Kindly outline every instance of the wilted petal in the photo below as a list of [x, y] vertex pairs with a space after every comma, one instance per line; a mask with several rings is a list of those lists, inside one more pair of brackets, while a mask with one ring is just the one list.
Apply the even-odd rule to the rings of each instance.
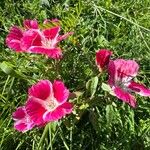
[[[41, 102], [43, 101], [34, 97], [30, 97], [27, 102], [26, 105], [26, 110], [30, 117], [36, 125], [43, 125], [45, 123], [43, 119], [43, 115], [46, 111], [46, 110], [43, 103]], [[41, 92], [42, 94], [42, 91]]]
[[130, 94], [127, 92], [126, 92], [122, 89], [118, 87], [115, 87], [114, 90], [115, 95], [124, 102], [129, 104], [130, 106], [135, 107], [136, 107], [136, 102], [135, 97]]
[[42, 38], [40, 34], [40, 31], [39, 30], [31, 29], [29, 30], [24, 32], [23, 37], [21, 40], [21, 47], [23, 50], [27, 50], [30, 51], [28, 49], [32, 46], [41, 46], [42, 44], [41, 40]]
[[48, 80], [40, 80], [39, 82], [34, 85], [33, 84], [31, 88], [29, 88], [28, 93], [30, 97], [35, 97], [42, 100], [46, 100], [50, 95], [53, 95], [52, 83]]
[[42, 46], [33, 46], [29, 48], [30, 52], [38, 54], [43, 54], [49, 57], [54, 59], [58, 59], [62, 57], [62, 53], [60, 48], [46, 48]]
[[108, 50], [102, 49], [96, 52], [96, 63], [100, 71], [101, 71], [108, 65], [110, 58], [112, 54], [112, 52]]
[[144, 85], [137, 83], [133, 81], [131, 82], [130, 83], [128, 87], [129, 88], [135, 92], [142, 96], [150, 96], [150, 89], [146, 88]]
[[6, 38], [6, 43], [8, 47], [16, 51], [17, 52], [22, 52], [23, 51], [20, 46], [20, 41], [23, 36], [23, 32], [22, 31], [19, 27], [15, 26], [11, 27], [10, 31], [7, 37]]
[[23, 24], [25, 28], [30, 29], [38, 29], [38, 24], [37, 20], [31, 20], [25, 19], [27, 20], [24, 20]]
[[62, 81], [57, 81], [55, 80], [53, 84], [53, 86], [54, 96], [59, 104], [61, 104], [67, 101], [69, 94], [69, 90], [67, 89]]

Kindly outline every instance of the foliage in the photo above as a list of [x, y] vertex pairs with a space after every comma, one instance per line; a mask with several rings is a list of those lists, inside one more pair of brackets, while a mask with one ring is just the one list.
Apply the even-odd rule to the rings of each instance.
[[[138, 107], [133, 109], [123, 103], [113, 96], [108, 93], [108, 87], [101, 81], [107, 81], [107, 77], [100, 74], [95, 64], [95, 51], [102, 48], [112, 49], [114, 57], [130, 59], [135, 59], [141, 66], [138, 79], [149, 86], [150, 80], [149, 70], [150, 58], [150, 49], [149, 45], [150, 41], [149, 0], [142, 1], [104, 0], [100, 1], [94, 0], [81, 1], [83, 0], [40, 0], [23, 0], [2, 0], [0, 3], [0, 29], [1, 33], [0, 42], [0, 116], [0, 149], [5, 150], [14, 149], [18, 150], [55, 149], [79, 150], [86, 149], [94, 150], [121, 149], [126, 150], [130, 149], [137, 150], [150, 149], [150, 103], [149, 98], [137, 97], [138, 103]], [[57, 78], [63, 80], [71, 92], [75, 92], [76, 97], [71, 100], [75, 105], [73, 114], [56, 123], [50, 123], [44, 128], [36, 128], [23, 134], [18, 132], [13, 129], [13, 123], [11, 115], [19, 105], [23, 105], [27, 97], [27, 90], [32, 84], [41, 79], [48, 79], [52, 81]], [[40, 55], [30, 54], [16, 53], [5, 46], [5, 39], [10, 27], [14, 24], [22, 26], [22, 21], [27, 18], [32, 19], [36, 18], [41, 24], [45, 18], [58, 18], [61, 22], [63, 32], [73, 31], [74, 35], [60, 44], [63, 50], [63, 59], [58, 62], [51, 59], [45, 59], [45, 57]]]

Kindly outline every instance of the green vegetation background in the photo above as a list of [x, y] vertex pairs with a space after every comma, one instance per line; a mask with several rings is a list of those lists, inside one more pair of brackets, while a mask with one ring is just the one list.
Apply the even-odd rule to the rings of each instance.
[[[115, 58], [135, 59], [140, 65], [140, 72], [137, 80], [142, 82], [150, 87], [150, 24], [150, 0], [130, 0], [126, 1], [122, 0], [40, 0], [0, 0], [0, 63], [4, 62], [10, 67], [6, 71], [1, 64], [0, 73], [0, 150], [34, 150], [39, 149], [43, 150], [50, 149], [61, 150], [65, 149], [72, 150], [150, 150], [150, 99], [136, 95], [138, 105], [137, 109], [133, 109], [111, 96], [106, 92], [102, 91], [100, 80], [95, 95], [97, 102], [85, 111], [79, 121], [72, 123], [76, 115], [71, 115], [59, 123], [59, 127], [52, 132], [52, 126], [43, 134], [44, 129], [34, 129], [23, 134], [18, 132], [13, 129], [13, 122], [11, 116], [12, 112], [19, 106], [23, 105], [27, 99], [27, 88], [40, 79], [47, 79], [52, 80], [61, 76], [68, 88], [72, 91], [86, 91], [85, 85], [88, 80], [99, 73], [95, 64], [95, 51], [102, 48], [112, 49]], [[24, 19], [37, 19], [41, 24], [45, 18], [59, 18], [62, 22], [62, 32], [73, 31], [74, 35], [60, 44], [63, 50], [64, 58], [59, 63], [59, 70], [54, 69], [56, 62], [52, 60], [48, 60], [44, 57], [39, 55], [21, 54], [16, 53], [8, 48], [5, 44], [5, 39], [10, 27], [15, 24], [21, 26]], [[82, 104], [82, 100], [87, 101], [84, 96], [74, 103]]]

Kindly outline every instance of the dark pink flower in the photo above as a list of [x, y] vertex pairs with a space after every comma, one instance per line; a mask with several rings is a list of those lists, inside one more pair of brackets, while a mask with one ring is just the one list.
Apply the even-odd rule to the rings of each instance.
[[37, 125], [43, 124], [43, 122], [48, 122], [55, 121], [62, 118], [63, 117], [67, 114], [70, 114], [72, 111], [73, 105], [67, 101], [69, 94], [69, 90], [67, 89], [62, 81], [54, 81], [53, 85], [49, 80], [41, 80], [36, 84], [31, 87], [28, 92], [29, 96], [28, 100], [26, 104], [26, 108], [27, 112], [30, 116], [34, 123]]
[[6, 38], [6, 45], [10, 48], [16, 51], [17, 52], [28, 52], [27, 49], [22, 49], [21, 44], [21, 40], [23, 37], [23, 33], [28, 29], [36, 29], [38, 28], [38, 24], [36, 20], [24, 20], [23, 25], [24, 23], [24, 29], [16, 26], [12, 26], [10, 29], [10, 31]]
[[22, 107], [18, 107], [16, 111], [14, 112], [12, 116], [15, 121], [14, 126], [15, 129], [21, 132], [25, 132], [31, 129], [35, 126], [34, 122], [32, 121], [30, 117], [27, 113], [25, 108], [24, 106]]
[[98, 67], [101, 73], [102, 71], [105, 67], [107, 67], [108, 64], [111, 56], [112, 54], [112, 52], [108, 50], [104, 49], [101, 49], [97, 51], [96, 54], [96, 64]]
[[58, 42], [59, 42], [64, 39], [66, 39], [70, 34], [71, 36], [72, 32], [67, 33], [63, 35], [59, 35], [60, 27], [58, 26], [47, 29], [43, 30], [44, 31], [36, 30], [32, 29], [25, 32], [24, 31], [23, 38], [21, 40], [21, 45], [22, 49], [27, 50], [32, 53], [43, 54], [49, 57], [56, 59], [61, 57], [62, 55], [61, 49], [58, 47], [57, 46]]
[[109, 64], [108, 68], [109, 76], [109, 84], [112, 88], [113, 91], [116, 96], [117, 97], [123, 101], [127, 103], [133, 107], [136, 107], [136, 100], [135, 98], [132, 94], [132, 92], [135, 92], [143, 96], [150, 96], [150, 89], [147, 89], [144, 85], [137, 83], [132, 80], [137, 74], [139, 69], [139, 65], [134, 61], [132, 60], [116, 59], [118, 60], [110, 61]]

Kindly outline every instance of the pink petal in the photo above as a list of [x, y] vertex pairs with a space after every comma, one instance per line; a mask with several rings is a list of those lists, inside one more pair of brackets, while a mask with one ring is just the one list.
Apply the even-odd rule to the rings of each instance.
[[150, 96], [150, 89], [146, 88], [144, 85], [137, 83], [133, 81], [131, 82], [130, 83], [128, 87], [129, 88], [137, 93], [142, 96]]
[[69, 96], [69, 90], [67, 89], [62, 81], [57, 81], [55, 80], [53, 84], [54, 97], [55, 97], [58, 102], [58, 103], [62, 104], [62, 103], [66, 102]]
[[43, 32], [44, 36], [48, 39], [52, 39], [51, 40], [55, 38], [58, 34], [60, 30], [60, 27], [58, 26], [56, 27], [51, 27], [53, 28], [43, 30]]
[[31, 46], [41, 46], [42, 45], [41, 38], [42, 38], [40, 34], [40, 31], [39, 30], [31, 29], [29, 31], [28, 29], [25, 33], [24, 31], [23, 38], [21, 40], [21, 47], [22, 49], [27, 51]]
[[26, 21], [25, 19], [23, 23], [25, 28], [30, 29], [38, 29], [38, 24], [37, 20], [30, 20], [26, 19]]
[[52, 84], [49, 80], [40, 80], [39, 82], [35, 84], [30, 88], [29, 87], [28, 93], [30, 97], [35, 97], [42, 100], [46, 100], [50, 95], [53, 95]]
[[100, 70], [101, 71], [108, 65], [110, 58], [112, 54], [112, 52], [108, 50], [102, 49], [100, 51], [99, 49], [96, 53], [96, 63], [98, 67]]
[[66, 114], [70, 114], [72, 111], [73, 105], [71, 103], [67, 102], [65, 103], [62, 105], [61, 105], [58, 107], [53, 111], [52, 112], [48, 111], [47, 111], [43, 116], [44, 121], [48, 122], [53, 121], [55, 121], [60, 119], [66, 115]]
[[9, 48], [13, 49], [18, 52], [21, 52], [22, 50], [20, 46], [20, 41], [23, 36], [23, 32], [22, 31], [19, 27], [16, 26], [12, 26], [14, 27], [11, 27], [10, 31], [7, 37], [6, 38], [6, 43]]
[[19, 121], [15, 123], [14, 124], [14, 128], [20, 132], [25, 132], [29, 130], [30, 130], [35, 126], [33, 122], [27, 123], [23, 121], [25, 120], [21, 121], [23, 120]]
[[63, 40], [67, 38], [69, 38], [67, 37], [71, 35], [75, 33], [73, 32], [67, 32], [66, 34], [58, 36], [57, 40], [58, 42]]
[[14, 127], [15, 129], [21, 132], [23, 132], [27, 131], [31, 129], [35, 126], [34, 122], [32, 121], [30, 117], [27, 113], [25, 106], [24, 106], [17, 108], [17, 109], [13, 114], [13, 116], [12, 114], [14, 121], [15, 119]]
[[110, 74], [109, 83], [112, 84], [112, 82], [117, 81], [121, 81], [126, 83], [130, 81], [131, 79], [137, 75], [139, 69], [139, 65], [133, 60], [115, 59], [117, 60], [111, 61], [110, 62], [108, 68], [109, 76]]
[[65, 103], [60, 106], [63, 108], [63, 109], [65, 113], [66, 114], [70, 114], [72, 112], [73, 108], [73, 104], [69, 102], [65, 102]]
[[19, 120], [25, 118], [26, 113], [25, 112], [25, 107], [24, 106], [22, 107], [18, 107], [16, 111], [14, 112], [12, 116], [14, 120]]
[[42, 46], [32, 46], [32, 48], [31, 46], [29, 50], [33, 53], [42, 54], [43, 54], [51, 58], [56, 59], [60, 59], [62, 57], [62, 53], [60, 48], [46, 48]]
[[45, 123], [43, 119], [43, 115], [46, 111], [45, 107], [44, 106], [43, 104], [42, 106], [42, 100], [32, 97], [30, 97], [27, 102], [26, 105], [26, 110], [28, 114], [34, 123], [34, 124], [39, 125], [43, 125]]
[[130, 106], [135, 107], [136, 107], [136, 102], [135, 97], [121, 89], [122, 88], [116, 87], [115, 86], [114, 92], [118, 98], [122, 100], [124, 102], [129, 104]]
[[27, 129], [27, 124], [26, 124], [23, 122], [18, 122], [14, 124], [14, 128], [19, 131], [21, 132], [25, 132], [26, 131], [30, 129]]

